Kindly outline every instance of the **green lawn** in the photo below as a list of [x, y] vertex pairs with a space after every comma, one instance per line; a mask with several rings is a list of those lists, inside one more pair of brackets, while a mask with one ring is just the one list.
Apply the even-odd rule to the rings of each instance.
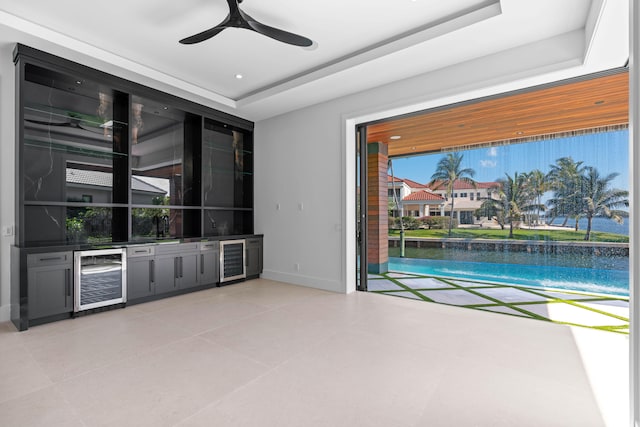
[[[450, 237], [455, 238], [478, 239], [508, 239], [509, 233], [508, 227], [503, 230], [497, 229], [461, 229], [457, 228], [452, 230], [452, 235], [448, 236], [448, 230], [444, 229], [433, 229], [405, 230], [405, 237], [444, 238]], [[513, 234], [513, 240], [534, 240], [557, 241], [584, 241], [585, 231], [583, 230], [576, 231], [572, 230], [532, 230], [514, 229]], [[591, 242], [619, 242], [628, 243], [629, 239], [628, 236], [617, 234], [591, 231]], [[399, 236], [399, 230], [390, 230], [389, 236]]]

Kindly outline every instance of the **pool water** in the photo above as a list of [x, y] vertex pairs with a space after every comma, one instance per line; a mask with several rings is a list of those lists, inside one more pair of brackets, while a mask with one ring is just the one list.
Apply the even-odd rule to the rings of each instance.
[[449, 259], [426, 259], [390, 257], [389, 262], [389, 271], [413, 273], [442, 277], [466, 279], [477, 281], [482, 281], [513, 285], [562, 289], [623, 296], [629, 296], [629, 274], [628, 269], [618, 268], [613, 269], [550, 265], [543, 265], [485, 262]]

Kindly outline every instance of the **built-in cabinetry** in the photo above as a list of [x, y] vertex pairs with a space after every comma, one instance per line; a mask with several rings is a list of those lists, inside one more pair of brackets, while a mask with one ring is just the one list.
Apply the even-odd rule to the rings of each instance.
[[28, 316], [29, 320], [66, 313], [73, 312], [73, 285], [72, 281], [73, 261], [73, 253], [69, 251], [61, 252], [34, 254], [27, 255], [27, 275], [29, 299]]
[[[253, 236], [253, 123], [249, 121], [170, 95], [22, 45], [17, 45], [14, 54], [17, 87], [16, 190], [16, 247], [12, 269], [12, 320], [22, 330], [32, 321], [73, 311], [73, 265], [66, 262], [39, 264], [30, 255], [66, 253], [103, 247], [128, 246], [127, 281], [129, 302], [216, 284], [219, 280], [219, 240], [246, 238]], [[247, 269], [253, 278], [261, 269], [261, 249], [247, 244]]]
[[82, 244], [90, 245], [245, 235], [253, 234], [253, 123], [80, 65], [18, 44], [15, 54], [18, 87], [17, 190], [17, 246], [24, 247]]

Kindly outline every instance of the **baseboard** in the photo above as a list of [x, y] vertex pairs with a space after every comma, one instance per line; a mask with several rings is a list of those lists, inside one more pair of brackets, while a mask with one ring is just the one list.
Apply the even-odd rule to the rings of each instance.
[[7, 305], [0, 306], [0, 322], [6, 322], [10, 320], [11, 316], [11, 305], [9, 304], [5, 304]]
[[346, 293], [346, 284], [339, 281], [327, 280], [327, 279], [304, 275], [287, 273], [283, 272], [268, 270], [264, 269], [261, 275], [261, 278], [309, 287], [333, 292]]

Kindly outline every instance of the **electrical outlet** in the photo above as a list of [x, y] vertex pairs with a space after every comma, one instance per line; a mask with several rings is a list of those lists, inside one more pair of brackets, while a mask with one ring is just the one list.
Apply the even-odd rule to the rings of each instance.
[[12, 236], [14, 233], [13, 226], [2, 226], [2, 236]]

